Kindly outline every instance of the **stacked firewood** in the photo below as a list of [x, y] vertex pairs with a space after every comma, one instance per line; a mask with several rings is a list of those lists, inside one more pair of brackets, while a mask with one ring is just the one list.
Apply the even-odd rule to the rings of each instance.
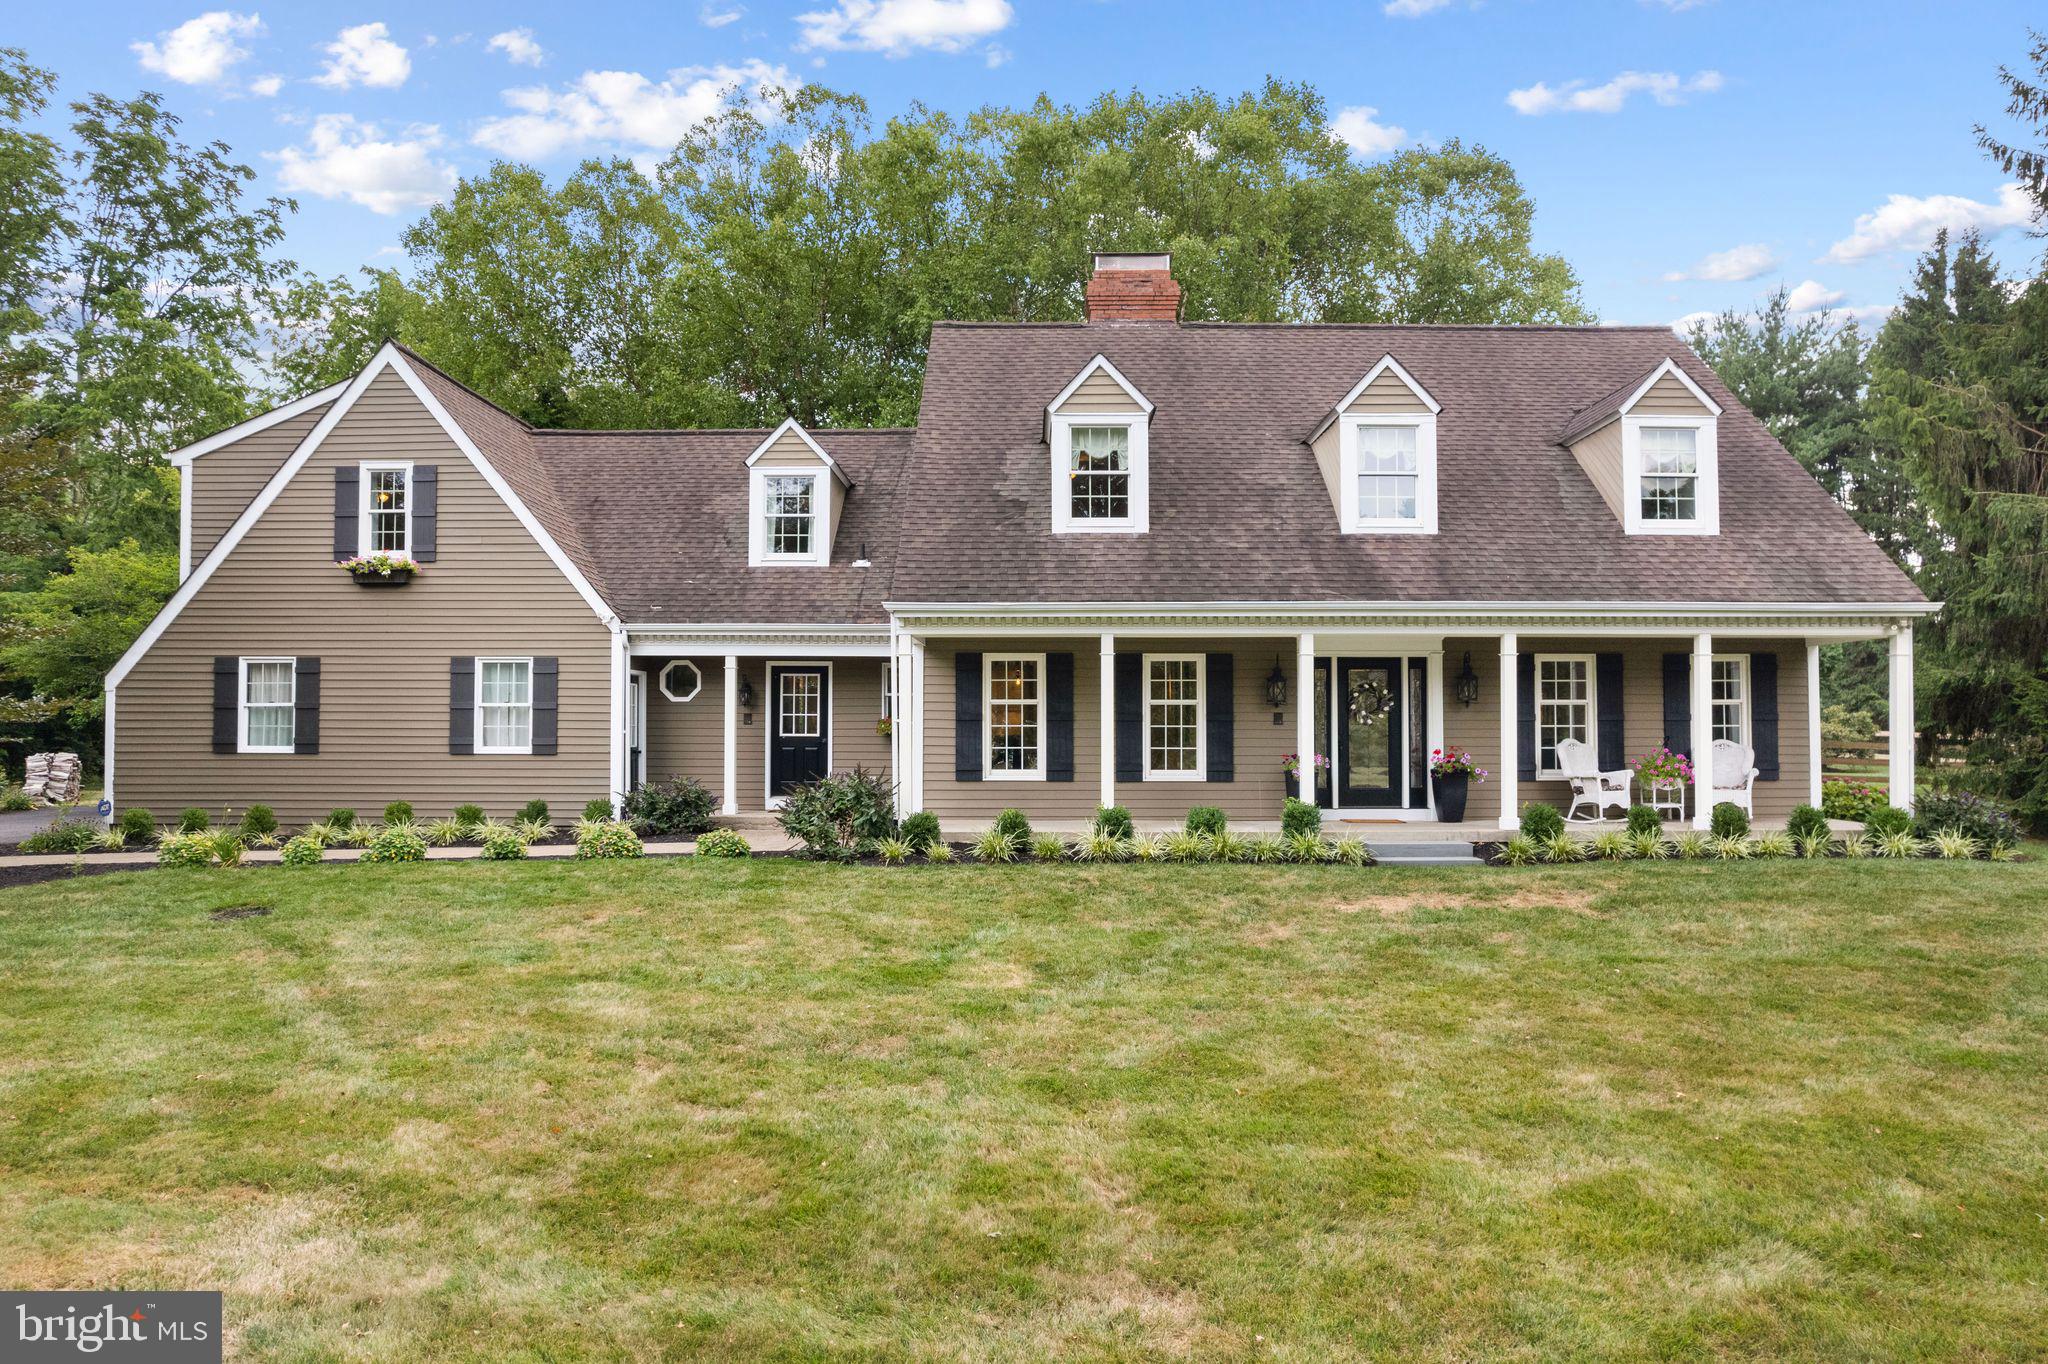
[[61, 752], [28, 755], [23, 791], [31, 800], [56, 804], [76, 802], [79, 798], [82, 767], [77, 753]]

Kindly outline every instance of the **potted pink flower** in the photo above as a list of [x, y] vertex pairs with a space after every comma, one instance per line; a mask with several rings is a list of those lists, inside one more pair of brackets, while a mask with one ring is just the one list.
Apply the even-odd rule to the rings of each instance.
[[367, 555], [358, 555], [337, 561], [339, 566], [349, 573], [359, 586], [402, 586], [409, 582], [418, 571], [418, 563], [408, 555], [378, 552]]
[[[1288, 778], [1290, 793], [1301, 799], [1312, 799], [1313, 779], [1310, 784], [1310, 794], [1304, 794], [1301, 773], [1302, 760], [1299, 754], [1289, 753], [1282, 756], [1281, 765]], [[1319, 775], [1329, 769], [1330, 761], [1324, 754], [1316, 753], [1311, 755], [1310, 764], [1312, 771]]]
[[1489, 774], [1486, 769], [1479, 768], [1469, 751], [1458, 749], [1434, 749], [1431, 755], [1429, 767], [1436, 808], [1440, 822], [1463, 823], [1470, 784], [1483, 784]]
[[1688, 755], [1660, 746], [1650, 750], [1630, 763], [1638, 782], [1648, 794], [1650, 804], [1666, 809], [1683, 808], [1684, 788], [1695, 780], [1694, 768]]

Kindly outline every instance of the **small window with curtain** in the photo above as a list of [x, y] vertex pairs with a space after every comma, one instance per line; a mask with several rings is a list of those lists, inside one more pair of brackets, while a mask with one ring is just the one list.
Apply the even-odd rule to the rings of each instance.
[[985, 711], [987, 718], [986, 777], [997, 779], [1043, 778], [1044, 756], [1043, 692], [1044, 660], [1043, 655], [989, 655], [985, 660]]
[[1698, 430], [1689, 426], [1644, 426], [1640, 433], [1643, 472], [1640, 493], [1640, 515], [1645, 522], [1688, 522], [1698, 519], [1698, 493], [1699, 475]]
[[1412, 522], [1418, 520], [1420, 472], [1418, 426], [1370, 424], [1358, 428], [1358, 516], [1362, 522]]
[[294, 659], [244, 658], [242, 662], [242, 726], [241, 751], [287, 753], [295, 750], [296, 663]]
[[532, 659], [477, 659], [477, 696], [476, 753], [530, 753], [532, 749]]
[[1711, 738], [1748, 746], [1747, 706], [1748, 702], [1748, 660], [1746, 656], [1717, 656], [1712, 660], [1710, 696], [1711, 702]]
[[361, 520], [362, 553], [369, 554], [409, 555], [411, 550], [411, 466], [404, 464], [373, 464], [362, 465], [360, 480], [362, 495]]
[[1069, 453], [1070, 515], [1076, 521], [1123, 521], [1131, 518], [1130, 427], [1122, 425], [1089, 425], [1070, 428]]
[[1536, 657], [1538, 772], [1553, 777], [1559, 774], [1556, 747], [1561, 741], [1572, 740], [1590, 744], [1593, 740], [1594, 696], [1593, 660], [1587, 656], [1540, 656]]
[[1203, 774], [1202, 678], [1204, 661], [1202, 655], [1145, 656], [1147, 721], [1146, 779], [1199, 780]]
[[773, 557], [808, 557], [813, 553], [815, 477], [810, 475], [770, 475], [766, 481], [766, 552]]

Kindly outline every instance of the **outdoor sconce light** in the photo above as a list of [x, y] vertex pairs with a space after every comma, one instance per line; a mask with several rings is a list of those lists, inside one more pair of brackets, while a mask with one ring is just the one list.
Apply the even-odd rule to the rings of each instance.
[[1476, 702], [1479, 692], [1479, 678], [1473, 670], [1470, 653], [1466, 652], [1463, 657], [1462, 669], [1454, 681], [1455, 696], [1460, 703], [1468, 707]]
[[741, 709], [751, 711], [754, 707], [754, 694], [749, 680], [743, 675], [739, 679], [738, 696], [738, 703]]
[[1274, 667], [1266, 680], [1266, 698], [1270, 706], [1279, 708], [1285, 705], [1287, 690], [1286, 676], [1277, 657]]

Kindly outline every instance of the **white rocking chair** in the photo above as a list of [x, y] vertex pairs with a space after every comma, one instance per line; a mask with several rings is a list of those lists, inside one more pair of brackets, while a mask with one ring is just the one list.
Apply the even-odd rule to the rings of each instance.
[[1555, 745], [1557, 765], [1572, 789], [1572, 803], [1565, 817], [1569, 821], [1580, 821], [1579, 810], [1590, 803], [1595, 813], [1585, 819], [1598, 820], [1609, 805], [1618, 808], [1625, 814], [1630, 802], [1632, 773], [1628, 768], [1600, 771], [1593, 749], [1583, 741], [1566, 738]]
[[1712, 743], [1711, 792], [1710, 805], [1726, 802], [1740, 806], [1748, 816], [1754, 818], [1753, 787], [1759, 772], [1754, 763], [1753, 749], [1728, 739], [1719, 739]]

